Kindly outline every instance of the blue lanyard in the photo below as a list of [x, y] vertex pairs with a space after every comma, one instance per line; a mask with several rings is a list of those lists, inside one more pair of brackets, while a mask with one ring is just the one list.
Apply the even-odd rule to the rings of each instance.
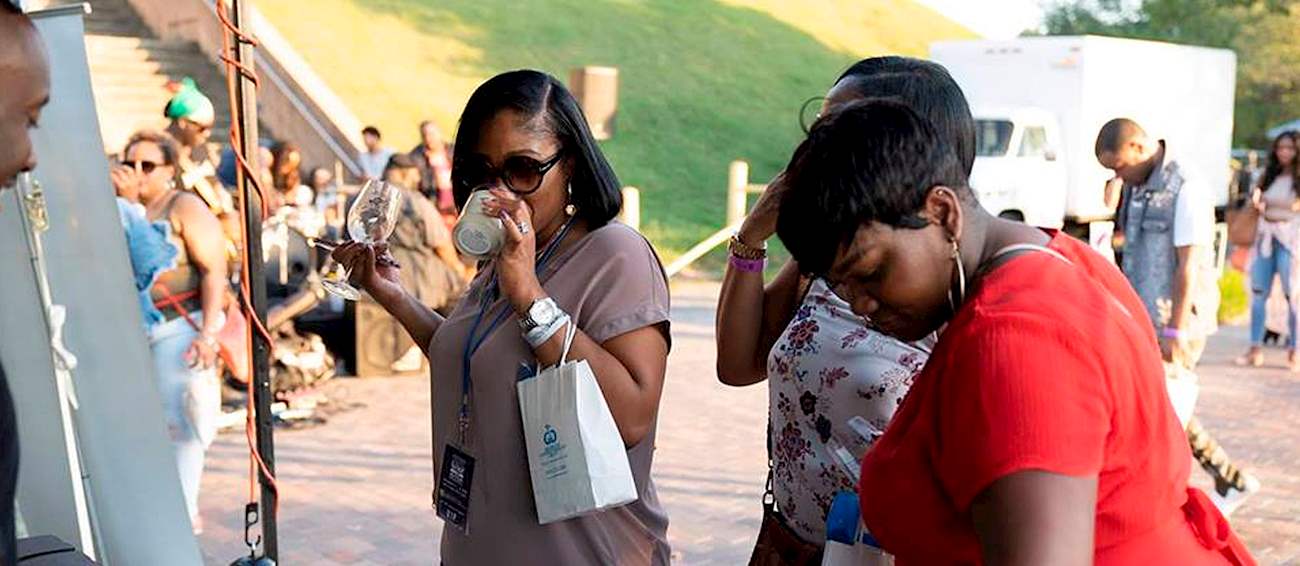
[[[477, 334], [485, 313], [498, 296], [497, 278], [495, 271], [492, 278], [483, 291], [478, 312], [468, 334], [462, 358], [462, 397], [459, 413], [460, 443], [465, 444], [469, 422], [471, 381], [471, 361], [473, 356], [491, 334], [504, 320], [510, 311], [507, 305], [490, 323], [482, 334]], [[570, 218], [544, 250], [535, 267], [535, 273], [540, 278], [546, 266], [554, 256], [574, 221]]]

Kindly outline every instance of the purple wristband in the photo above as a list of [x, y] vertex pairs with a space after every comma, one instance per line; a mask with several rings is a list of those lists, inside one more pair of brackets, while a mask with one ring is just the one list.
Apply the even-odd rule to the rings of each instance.
[[765, 259], [746, 259], [731, 254], [729, 262], [731, 266], [742, 272], [762, 272], [765, 267]]
[[1179, 339], [1182, 334], [1179, 329], [1171, 327], [1162, 328], [1161, 337], [1167, 339]]

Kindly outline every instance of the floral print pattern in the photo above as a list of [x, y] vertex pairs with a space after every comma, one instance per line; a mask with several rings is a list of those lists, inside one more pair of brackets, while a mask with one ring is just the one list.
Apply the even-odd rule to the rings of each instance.
[[768, 366], [774, 483], [777, 505], [792, 527], [806, 541], [820, 543], [825, 539], [825, 517], [836, 492], [856, 490], [853, 477], [857, 469], [850, 470], [831, 454], [834, 446], [843, 446], [859, 460], [875, 440], [864, 438], [847, 424], [851, 418], [860, 417], [882, 432], [928, 357], [932, 342], [906, 344], [872, 330], [821, 280], [816, 279], [794, 317], [769, 354]]

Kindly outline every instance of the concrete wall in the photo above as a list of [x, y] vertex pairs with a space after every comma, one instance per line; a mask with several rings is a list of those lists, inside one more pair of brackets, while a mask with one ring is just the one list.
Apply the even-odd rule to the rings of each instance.
[[[269, 22], [253, 6], [247, 27], [259, 42], [254, 68], [260, 78], [258, 93], [259, 120], [273, 131], [277, 139], [294, 141], [301, 147], [305, 164], [331, 167], [336, 161], [342, 163], [344, 172], [353, 178], [360, 172], [354, 158], [362, 147], [360, 132], [362, 125], [352, 112], [296, 52]], [[214, 64], [223, 65], [219, 58], [222, 48], [222, 31], [212, 0], [127, 0], [156, 35], [162, 38], [195, 41]]]

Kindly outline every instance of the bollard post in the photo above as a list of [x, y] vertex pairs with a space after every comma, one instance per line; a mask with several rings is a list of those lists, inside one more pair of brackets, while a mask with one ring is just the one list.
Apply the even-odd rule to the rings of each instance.
[[640, 230], [640, 207], [639, 190], [635, 187], [630, 186], [622, 188], [623, 206], [620, 216], [620, 220], [625, 224], [638, 231]]
[[726, 226], [736, 225], [743, 220], [747, 209], [747, 192], [749, 172], [748, 162], [741, 160], [736, 160], [730, 163], [728, 181], [726, 217]]

